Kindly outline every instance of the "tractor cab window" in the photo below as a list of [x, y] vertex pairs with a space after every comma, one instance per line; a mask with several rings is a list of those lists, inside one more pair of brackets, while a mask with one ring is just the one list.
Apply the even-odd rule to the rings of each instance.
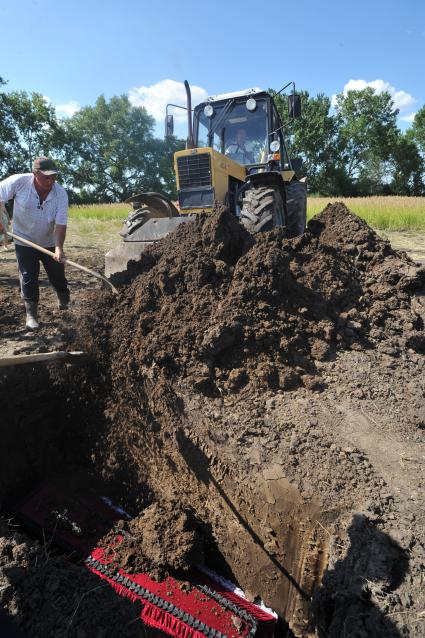
[[247, 107], [247, 102], [244, 98], [244, 102], [228, 101], [221, 103], [210, 103], [212, 114], [208, 117], [202, 108], [198, 111], [198, 146], [211, 146], [216, 150], [233, 160], [243, 165], [261, 164], [267, 162], [267, 105], [265, 100], [258, 100], [255, 104], [255, 108], [250, 111]]

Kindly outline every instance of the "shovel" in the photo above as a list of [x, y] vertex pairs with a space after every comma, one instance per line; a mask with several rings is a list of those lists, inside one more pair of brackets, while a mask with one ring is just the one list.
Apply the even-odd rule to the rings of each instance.
[[[64, 258], [63, 262], [62, 262], [79, 269], [105, 282], [112, 290], [117, 295], [118, 291], [108, 279], [99, 273], [77, 263], [67, 258]], [[54, 259], [53, 253], [45, 248], [40, 246], [9, 231], [5, 231], [7, 235], [31, 247], [36, 249], [41, 252], [44, 253]]]
[[32, 364], [42, 362], [57, 362], [73, 364], [82, 364], [86, 362], [87, 358], [86, 353], [78, 351], [73, 352], [61, 351], [56, 351], [54, 352], [29, 354], [13, 355], [6, 357], [0, 357], [0, 368], [26, 364]]

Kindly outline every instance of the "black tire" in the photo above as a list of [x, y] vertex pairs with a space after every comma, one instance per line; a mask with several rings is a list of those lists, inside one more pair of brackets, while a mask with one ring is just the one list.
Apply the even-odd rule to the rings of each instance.
[[286, 192], [287, 224], [287, 238], [295, 237], [304, 233], [306, 227], [307, 191], [307, 187], [306, 182], [296, 181], [285, 184]]
[[285, 223], [285, 201], [279, 188], [271, 186], [257, 186], [246, 191], [244, 197], [240, 215], [240, 221], [251, 234], [267, 231], [277, 226], [283, 226]]

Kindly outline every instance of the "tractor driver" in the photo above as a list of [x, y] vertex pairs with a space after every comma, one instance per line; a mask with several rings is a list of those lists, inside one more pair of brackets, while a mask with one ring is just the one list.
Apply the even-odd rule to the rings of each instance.
[[241, 128], [236, 131], [236, 137], [234, 141], [229, 143], [228, 147], [226, 148], [225, 155], [229, 157], [233, 160], [238, 162], [242, 164], [254, 164], [254, 156], [252, 150], [246, 147], [248, 143], [246, 129]]

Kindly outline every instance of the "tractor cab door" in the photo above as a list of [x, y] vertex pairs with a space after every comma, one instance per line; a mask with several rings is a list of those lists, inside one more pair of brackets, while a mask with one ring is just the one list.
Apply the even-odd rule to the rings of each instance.
[[[289, 166], [289, 159], [286, 145], [285, 140], [283, 135], [282, 122], [280, 117], [274, 104], [272, 102], [271, 117], [271, 131], [275, 133], [270, 136], [269, 145], [274, 141], [277, 141], [279, 144], [279, 149], [278, 153], [280, 157], [280, 171], [288, 170]], [[269, 154], [271, 151], [269, 148]]]

